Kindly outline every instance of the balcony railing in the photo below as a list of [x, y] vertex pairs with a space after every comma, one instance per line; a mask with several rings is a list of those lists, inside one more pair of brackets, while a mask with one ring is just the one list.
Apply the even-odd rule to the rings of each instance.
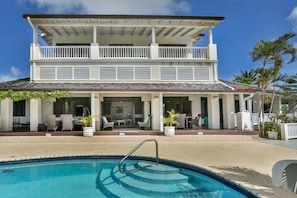
[[40, 53], [41, 51], [40, 57], [41, 59], [45, 59], [70, 58], [89, 58], [90, 52], [90, 47], [88, 46], [78, 46], [80, 47], [72, 46], [41, 46], [40, 49]]
[[[158, 50], [156, 52], [152, 52], [150, 47], [142, 46], [101, 46], [94, 48], [89, 47], [91, 46], [39, 46], [40, 53], [39, 58], [42, 59], [97, 59], [150, 59], [154, 58], [165, 59], [201, 59], [206, 60], [208, 57], [207, 51], [207, 47], [158, 47]], [[153, 57], [151, 53], [155, 53]], [[36, 58], [36, 56], [31, 56]]]
[[186, 58], [195, 59], [206, 59], [207, 57], [207, 48], [203, 47], [159, 47], [159, 57], [161, 58], [178, 59], [183, 58], [188, 59]]
[[136, 46], [132, 47], [128, 46], [129, 47], [119, 47], [105, 46], [103, 47], [99, 47], [99, 57], [102, 58], [142, 58], [150, 58], [150, 47], [140, 47]]

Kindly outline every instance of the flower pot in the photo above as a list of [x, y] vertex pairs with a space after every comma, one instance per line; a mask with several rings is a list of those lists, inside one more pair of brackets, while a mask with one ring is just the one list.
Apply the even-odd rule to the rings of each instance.
[[267, 131], [268, 137], [270, 139], [277, 139], [278, 136], [278, 132], [271, 131]]
[[93, 127], [83, 127], [83, 136], [88, 137], [90, 137], [94, 135], [94, 132]]
[[175, 134], [175, 126], [165, 126], [164, 129], [164, 135], [167, 136], [174, 136]]

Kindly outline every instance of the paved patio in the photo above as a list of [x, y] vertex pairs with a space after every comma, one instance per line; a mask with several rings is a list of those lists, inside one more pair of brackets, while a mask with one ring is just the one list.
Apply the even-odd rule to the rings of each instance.
[[[271, 178], [272, 171], [272, 167], [277, 161], [285, 159], [297, 159], [297, 150], [293, 148], [288, 148], [281, 145], [272, 145], [269, 140], [261, 139], [253, 135], [202, 135], [177, 135], [173, 137], [167, 137], [160, 135], [101, 135], [92, 137], [68, 136], [5, 136], [0, 137], [0, 160], [5, 161], [12, 160], [59, 156], [94, 155], [124, 155], [140, 142], [145, 139], [153, 138], [157, 140], [159, 144], [159, 158], [170, 159], [199, 166], [208, 169], [236, 182], [251, 190], [260, 197], [296, 197], [295, 195], [283, 189], [273, 186]], [[134, 155], [149, 156], [154, 156], [154, 143], [145, 143]], [[284, 145], [289, 141], [282, 141]], [[273, 143], [279, 142], [275, 140]]]

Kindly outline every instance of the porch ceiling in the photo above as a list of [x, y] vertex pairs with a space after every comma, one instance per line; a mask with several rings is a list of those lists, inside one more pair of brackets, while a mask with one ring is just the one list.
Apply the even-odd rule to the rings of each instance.
[[38, 27], [39, 31], [45, 35], [45, 40], [56, 35], [60, 36], [63, 35], [72, 36], [70, 35], [80, 36], [93, 35], [93, 27], [97, 27], [97, 34], [101, 36], [108, 35], [116, 35], [147, 36], [147, 37], [151, 36], [152, 27], [156, 27], [156, 37], [165, 37], [169, 36], [174, 37], [192, 37], [194, 43], [196, 42], [204, 36], [203, 32], [211, 27], [215, 26], [222, 21], [225, 17], [190, 16], [171, 16], [135, 15], [33, 15], [28, 15], [26, 14], [22, 16], [27, 19], [30, 19], [31, 23]]

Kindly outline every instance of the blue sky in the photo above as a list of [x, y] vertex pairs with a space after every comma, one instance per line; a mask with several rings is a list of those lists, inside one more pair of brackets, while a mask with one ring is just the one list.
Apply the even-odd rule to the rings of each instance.
[[[32, 40], [32, 30], [29, 24], [22, 18], [22, 14], [26, 13], [79, 14], [156, 14], [179, 15], [191, 15], [224, 16], [225, 20], [213, 29], [214, 42], [218, 45], [218, 54], [219, 60], [218, 67], [220, 79], [232, 80], [235, 75], [239, 75], [241, 70], [249, 70], [261, 66], [261, 63], [253, 63], [249, 54], [255, 45], [260, 40], [273, 40], [286, 33], [293, 32], [297, 33], [297, 0], [1, 0], [0, 15], [0, 39], [2, 46], [0, 56], [0, 82], [29, 77], [29, 47]], [[297, 74], [297, 62], [294, 63], [285, 66], [282, 72], [290, 74]], [[297, 46], [297, 37], [289, 41]], [[202, 46], [205, 46], [204, 41], [201, 42]]]

